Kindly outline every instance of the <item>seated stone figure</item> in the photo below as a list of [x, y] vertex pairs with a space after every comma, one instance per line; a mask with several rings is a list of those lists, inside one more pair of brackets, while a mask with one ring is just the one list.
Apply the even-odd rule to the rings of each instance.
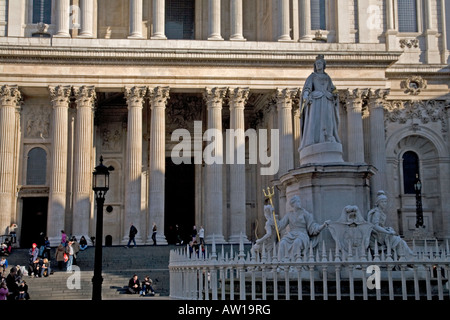
[[364, 219], [358, 207], [354, 205], [347, 205], [342, 210], [341, 215], [337, 221], [330, 222], [328, 228], [334, 240], [339, 251], [345, 254], [344, 259], [350, 254], [357, 257], [367, 254], [367, 250], [369, 246], [371, 234], [373, 226]]
[[375, 247], [375, 241], [377, 244], [379, 249], [386, 251], [388, 247], [392, 250], [395, 250], [398, 256], [405, 256], [405, 258], [409, 258], [413, 255], [412, 251], [403, 239], [397, 234], [393, 228], [385, 226], [387, 215], [386, 216], [387, 202], [387, 197], [384, 191], [378, 191], [375, 207], [368, 212], [367, 221], [373, 224], [373, 230], [371, 236], [370, 248], [374, 253]]
[[310, 248], [310, 244], [314, 248], [318, 242], [318, 234], [328, 225], [329, 221], [325, 221], [323, 224], [319, 224], [314, 221], [313, 215], [304, 209], [301, 205], [300, 197], [296, 195], [292, 197], [289, 203], [293, 210], [287, 213], [278, 223], [279, 231], [283, 230], [289, 226], [289, 231], [281, 239], [279, 245], [279, 259], [285, 259], [290, 257], [294, 258], [299, 254], [305, 256]]
[[262, 254], [263, 247], [266, 252], [270, 254], [273, 252], [273, 247], [277, 240], [277, 235], [275, 227], [274, 215], [273, 214], [274, 208], [270, 204], [264, 205], [264, 215], [266, 219], [265, 228], [266, 232], [264, 236], [256, 241], [252, 248], [253, 252], [258, 254]]

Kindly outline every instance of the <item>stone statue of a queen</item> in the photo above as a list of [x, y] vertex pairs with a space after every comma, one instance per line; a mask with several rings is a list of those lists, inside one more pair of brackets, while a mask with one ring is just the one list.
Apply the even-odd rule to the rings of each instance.
[[[338, 134], [339, 122], [339, 101], [336, 89], [329, 75], [325, 73], [326, 63], [323, 55], [318, 55], [314, 63], [314, 71], [306, 80], [304, 85], [300, 103], [300, 122], [301, 134], [300, 151], [313, 145], [326, 144], [326, 150], [330, 150], [329, 146], [336, 151], [340, 152], [342, 148], [340, 139]], [[342, 161], [340, 156], [337, 161]]]

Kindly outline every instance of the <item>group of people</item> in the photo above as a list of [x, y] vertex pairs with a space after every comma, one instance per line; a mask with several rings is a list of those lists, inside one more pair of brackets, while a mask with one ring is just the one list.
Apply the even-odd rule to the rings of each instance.
[[129, 279], [128, 288], [128, 293], [133, 294], [138, 294], [141, 296], [154, 296], [155, 292], [153, 288], [153, 282], [148, 275], [144, 277], [144, 281], [140, 281], [137, 274], [134, 274], [130, 280]]
[[24, 274], [24, 269], [19, 266], [14, 266], [10, 268], [10, 271], [6, 277], [3, 271], [1, 275], [0, 296], [0, 300], [29, 300], [30, 296], [28, 292], [28, 286], [26, 282], [23, 278]]

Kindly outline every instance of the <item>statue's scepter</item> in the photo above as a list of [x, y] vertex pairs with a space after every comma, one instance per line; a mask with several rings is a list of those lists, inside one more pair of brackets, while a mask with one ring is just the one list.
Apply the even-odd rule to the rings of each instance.
[[280, 241], [280, 237], [279, 232], [275, 215], [275, 212], [272, 200], [272, 198], [274, 195], [274, 186], [272, 186], [272, 190], [270, 190], [270, 187], [267, 187], [267, 192], [263, 189], [264, 196], [269, 199], [271, 205], [273, 209], [272, 211], [274, 220], [275, 228], [277, 233], [278, 241]]

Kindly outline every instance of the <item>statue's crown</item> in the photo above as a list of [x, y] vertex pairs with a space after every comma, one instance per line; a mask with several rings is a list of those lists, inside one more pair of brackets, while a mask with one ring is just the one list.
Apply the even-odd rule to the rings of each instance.
[[324, 55], [323, 54], [319, 54], [318, 56], [317, 54], [316, 60], [323, 60], [324, 59]]

